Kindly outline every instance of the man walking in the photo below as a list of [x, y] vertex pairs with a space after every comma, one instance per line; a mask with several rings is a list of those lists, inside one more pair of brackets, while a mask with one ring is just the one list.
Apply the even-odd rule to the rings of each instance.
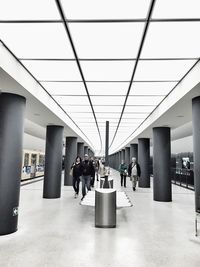
[[133, 191], [137, 190], [136, 189], [136, 188], [138, 177], [140, 177], [141, 173], [141, 170], [139, 165], [136, 161], [136, 158], [134, 157], [133, 156], [132, 161], [129, 165], [128, 170], [128, 175], [129, 175], [131, 180], [132, 180]]
[[80, 200], [84, 200], [83, 199], [86, 194], [86, 187], [88, 191], [91, 190], [90, 186], [91, 180], [91, 176], [94, 171], [94, 167], [92, 163], [89, 159], [88, 154], [85, 154], [84, 157], [84, 161], [82, 163], [82, 199]]

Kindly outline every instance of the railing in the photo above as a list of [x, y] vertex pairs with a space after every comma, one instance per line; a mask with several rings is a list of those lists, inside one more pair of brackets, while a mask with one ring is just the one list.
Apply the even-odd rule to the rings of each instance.
[[178, 168], [171, 168], [171, 177], [172, 183], [188, 189], [193, 190], [194, 190], [194, 177], [193, 170]]

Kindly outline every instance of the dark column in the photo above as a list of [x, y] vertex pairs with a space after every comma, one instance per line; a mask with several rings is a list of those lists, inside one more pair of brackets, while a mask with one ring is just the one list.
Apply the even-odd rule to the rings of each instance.
[[44, 183], [43, 192], [43, 198], [60, 198], [61, 192], [61, 185], [62, 165], [62, 161], [63, 139], [63, 134], [64, 126], [50, 125], [48, 127], [47, 125], [46, 137], [46, 141], [45, 162]]
[[145, 188], [149, 188], [150, 186], [150, 171], [149, 167], [150, 161], [150, 142], [148, 138], [139, 138], [138, 141], [138, 162], [140, 166], [141, 170], [141, 175], [139, 179], [139, 187]]
[[125, 147], [125, 164], [128, 166], [130, 163], [130, 147]]
[[117, 168], [118, 171], [119, 168], [120, 163], [121, 164], [122, 155], [122, 151], [119, 151], [119, 160]]
[[73, 163], [74, 162], [77, 155], [77, 137], [66, 137], [66, 144], [65, 161], [65, 172], [64, 185], [72, 185], [72, 176], [70, 174], [71, 167]]
[[77, 155], [79, 155], [83, 160], [84, 154], [84, 143], [82, 142], [78, 142], [77, 145]]
[[137, 162], [138, 160], [138, 144], [131, 144], [130, 147], [130, 161], [134, 156], [136, 159]]
[[[108, 156], [109, 148], [109, 121], [106, 121], [106, 127], [105, 142], [105, 167], [108, 167], [109, 165], [109, 160]], [[105, 176], [104, 188], [109, 188], [108, 177], [109, 176]]]
[[199, 97], [193, 98], [192, 101], [192, 111], [193, 131], [193, 143], [194, 161], [194, 176], [195, 196], [195, 210], [199, 212], [200, 212], [200, 118], [200, 95]]
[[153, 182], [154, 200], [167, 202], [172, 200], [171, 185], [170, 168], [171, 148], [170, 132], [170, 128], [166, 127], [157, 127], [153, 128], [153, 177], [154, 175]]
[[91, 151], [89, 147], [88, 150], [88, 156], [91, 157]]
[[84, 146], [84, 155], [87, 154], [88, 154], [88, 146]]
[[121, 159], [122, 160], [126, 161], [125, 160], [125, 149], [122, 149], [122, 153], [121, 156], [122, 154]]
[[106, 121], [106, 129], [105, 144], [105, 166], [109, 166], [108, 154], [109, 146], [109, 121]]
[[18, 215], [19, 196], [20, 188], [20, 183], [22, 160], [22, 151], [23, 129], [25, 109], [25, 105], [26, 101], [24, 97], [18, 95], [6, 93], [1, 93], [0, 96], [0, 235], [10, 234], [17, 231]]

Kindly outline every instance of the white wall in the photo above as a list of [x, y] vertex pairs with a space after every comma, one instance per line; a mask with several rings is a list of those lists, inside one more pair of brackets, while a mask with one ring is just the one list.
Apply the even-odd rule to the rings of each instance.
[[28, 134], [26, 133], [24, 133], [23, 138], [23, 149], [31, 150], [35, 150], [41, 152], [45, 152], [45, 140]]
[[193, 152], [193, 136], [187, 136], [189, 137], [185, 137], [171, 142], [171, 152], [172, 154], [184, 152]]

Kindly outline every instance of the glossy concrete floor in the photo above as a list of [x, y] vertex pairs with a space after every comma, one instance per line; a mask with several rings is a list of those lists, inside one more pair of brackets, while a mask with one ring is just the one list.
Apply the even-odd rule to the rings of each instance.
[[[42, 189], [43, 181], [21, 187], [20, 209], [19, 222], [19, 228], [17, 232], [13, 234], [5, 236], [0, 236], [0, 266], [9, 267], [44, 267], [48, 266], [53, 267], [79, 267], [88, 267], [92, 266], [99, 267], [117, 266], [130, 267], [155, 267], [159, 266], [180, 267], [200, 267], [200, 237], [195, 237], [194, 228], [194, 196], [193, 192], [173, 185], [173, 202], [169, 203], [155, 202], [152, 196], [152, 189], [144, 189], [140, 188], [133, 192], [129, 180], [125, 190], [133, 202], [133, 207], [117, 210], [117, 227], [112, 229], [102, 229], [94, 227], [94, 208], [79, 205], [81, 195], [78, 199], [74, 199], [74, 195], [72, 187], [62, 187], [62, 196], [60, 199], [50, 200], [42, 198]], [[121, 190], [119, 183], [119, 173], [112, 171], [115, 187]]]

